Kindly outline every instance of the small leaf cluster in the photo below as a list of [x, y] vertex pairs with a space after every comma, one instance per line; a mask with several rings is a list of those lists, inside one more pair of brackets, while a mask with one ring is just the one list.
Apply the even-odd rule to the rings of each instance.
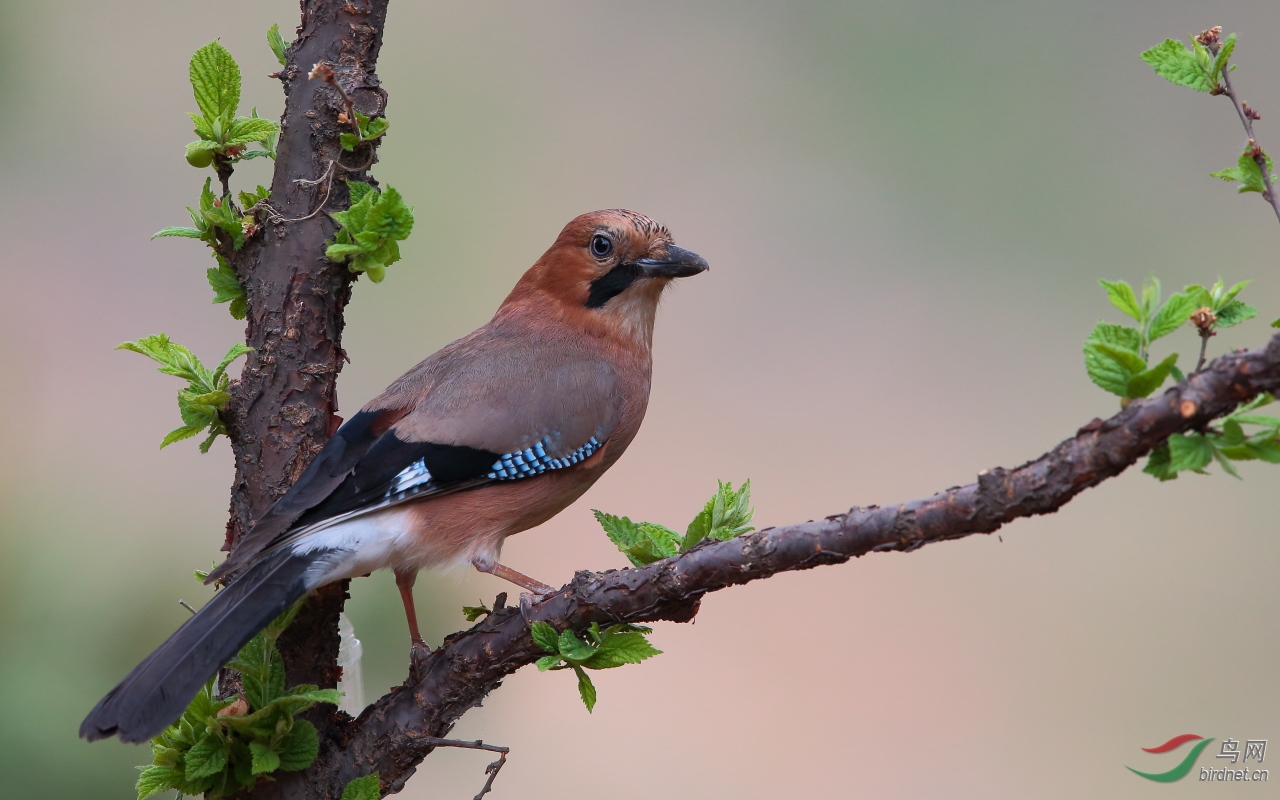
[[364, 272], [374, 282], [380, 282], [385, 276], [386, 267], [400, 259], [398, 243], [410, 235], [414, 222], [412, 208], [406, 205], [397, 190], [389, 186], [384, 192], [364, 182], [350, 181], [351, 205], [347, 211], [334, 213], [330, 216], [341, 226], [326, 250], [326, 257], [336, 263], [347, 263], [349, 271], [357, 273]]
[[1271, 157], [1263, 152], [1261, 148], [1252, 143], [1247, 145], [1239, 157], [1236, 166], [1210, 174], [1210, 176], [1230, 182], [1236, 182], [1240, 184], [1237, 188], [1239, 193], [1253, 192], [1266, 193], [1266, 188], [1263, 172], [1258, 163], [1258, 157], [1264, 158], [1270, 179], [1274, 184], [1278, 177], [1273, 173], [1274, 165]]
[[1195, 37], [1190, 37], [1191, 48], [1174, 39], [1167, 39], [1162, 43], [1142, 53], [1141, 59], [1152, 66], [1157, 74], [1177, 85], [1185, 86], [1201, 92], [1222, 93], [1219, 84], [1224, 69], [1233, 70], [1234, 66], [1228, 68], [1227, 63], [1236, 45], [1237, 34], [1232, 33], [1222, 40], [1215, 55]]
[[351, 133], [342, 133], [339, 137], [341, 147], [347, 151], [353, 151], [358, 144], [378, 138], [385, 134], [389, 126], [388, 120], [384, 117], [371, 119], [360, 112], [353, 109], [359, 134]]
[[1219, 425], [1200, 432], [1173, 435], [1151, 453], [1144, 471], [1162, 481], [1177, 479], [1178, 472], [1189, 471], [1206, 475], [1205, 468], [1213, 461], [1217, 461], [1224, 471], [1237, 478], [1241, 477], [1231, 462], [1247, 460], [1260, 460], [1270, 463], [1280, 463], [1280, 418], [1251, 413], [1273, 402], [1274, 398], [1265, 392], [1219, 420]]
[[1162, 304], [1160, 281], [1152, 275], [1143, 283], [1141, 300], [1126, 281], [1100, 281], [1113, 305], [1138, 322], [1138, 327], [1099, 322], [1086, 340], [1083, 348], [1086, 369], [1093, 382], [1105, 390], [1121, 397], [1123, 404], [1135, 398], [1146, 397], [1161, 386], [1170, 375], [1180, 381], [1184, 375], [1176, 368], [1177, 354], [1172, 354], [1153, 366], [1148, 366], [1148, 355], [1151, 343], [1171, 333], [1188, 321], [1196, 309], [1195, 302], [1187, 291], [1174, 294]]
[[596, 510], [592, 512], [610, 539], [635, 566], [642, 566], [687, 551], [705, 539], [726, 540], [752, 530], [750, 523], [755, 511], [750, 505], [750, 481], [746, 480], [736, 492], [730, 482], [718, 482], [718, 490], [689, 524], [684, 535], [657, 523], [632, 521], [627, 517], [620, 517]]
[[153, 764], [143, 766], [136, 786], [139, 800], [172, 788], [185, 795], [229, 796], [254, 785], [260, 777], [278, 771], [300, 771], [312, 765], [319, 747], [316, 729], [310, 722], [295, 717], [319, 702], [337, 704], [342, 694], [336, 690], [322, 690], [313, 685], [299, 685], [286, 690], [283, 660], [274, 644], [302, 606], [301, 600], [256, 635], [226, 667], [240, 673], [244, 695], [220, 701], [214, 696], [212, 680], [202, 688], [177, 722], [151, 741]]
[[533, 641], [547, 654], [536, 661], [539, 671], [573, 669], [578, 679], [579, 693], [588, 711], [593, 711], [598, 693], [585, 669], [607, 669], [640, 662], [663, 652], [653, 647], [645, 636], [653, 631], [648, 627], [626, 624], [616, 624], [602, 629], [594, 622], [585, 633], [585, 640], [569, 629], [559, 633], [549, 623], [539, 621], [530, 626]]
[[[158, 231], [151, 238], [176, 237], [198, 239], [209, 245], [218, 266], [207, 269], [206, 277], [215, 294], [213, 303], [229, 302], [231, 317], [244, 320], [247, 310], [247, 299], [245, 290], [223, 254], [224, 245], [229, 243], [233, 252], [244, 246], [247, 233], [256, 225], [254, 216], [242, 214], [229, 199], [217, 197], [212, 190], [211, 179], [206, 179], [197, 208], [186, 207], [193, 222], [193, 227], [171, 226]], [[241, 206], [247, 210], [267, 198], [269, 190], [259, 185], [254, 192], [239, 192]]]
[[1207, 311], [1201, 330], [1211, 334], [1218, 329], [1233, 327], [1258, 315], [1258, 309], [1241, 301], [1236, 298], [1240, 291], [1250, 284], [1248, 280], [1237, 283], [1227, 289], [1221, 277], [1209, 288], [1198, 285], [1188, 285], [1184, 290], [1191, 298], [1197, 311]]
[[234, 344], [213, 371], [208, 370], [189, 349], [171, 341], [166, 334], [143, 337], [135, 342], [124, 342], [115, 349], [125, 349], [147, 356], [160, 364], [159, 372], [183, 378], [189, 385], [178, 392], [177, 399], [183, 425], [167, 434], [162, 441], [161, 448], [208, 430], [208, 436], [200, 445], [201, 453], [207, 453], [217, 435], [227, 433], [219, 413], [231, 399], [228, 390], [230, 379], [225, 370], [237, 357], [253, 351], [247, 345]]
[[[186, 159], [193, 167], [204, 168], [213, 165], [215, 161], [227, 163], [258, 157], [274, 157], [274, 140], [280, 129], [276, 122], [259, 118], [255, 108], [249, 117], [236, 116], [241, 94], [241, 74], [238, 64], [226, 49], [217, 40], [195, 51], [189, 65], [189, 77], [200, 113], [190, 113], [198, 139], [186, 145]], [[246, 151], [247, 146], [256, 143], [262, 146], [261, 150]]]

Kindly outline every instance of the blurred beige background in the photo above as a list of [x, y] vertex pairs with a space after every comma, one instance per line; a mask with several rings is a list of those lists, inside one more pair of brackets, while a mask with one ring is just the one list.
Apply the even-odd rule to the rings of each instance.
[[[507, 562], [546, 581], [626, 564], [591, 520], [592, 507], [682, 527], [720, 479], [752, 478], [760, 526], [913, 498], [1035, 456], [1117, 404], [1085, 378], [1079, 344], [1100, 315], [1117, 322], [1095, 280], [1158, 273], [1169, 284], [1254, 277], [1247, 296], [1269, 320], [1280, 314], [1280, 230], [1266, 205], [1206, 176], [1233, 163], [1244, 139], [1227, 101], [1167, 85], [1136, 57], [1147, 46], [1215, 24], [1241, 33], [1236, 86], [1262, 111], [1261, 142], [1280, 150], [1280, 7], [1267, 2], [1151, 2], [644, 3], [393, 3], [381, 65], [392, 125], [376, 174], [416, 205], [418, 225], [384, 284], [358, 283], [349, 312], [341, 396], [348, 414], [408, 366], [480, 324], [570, 217], [593, 208], [627, 206], [656, 217], [714, 267], [667, 299], [657, 328], [655, 388], [647, 423], [626, 458], [574, 508], [507, 545]], [[588, 716], [567, 673], [520, 672], [455, 730], [514, 748], [494, 797], [689, 797], [1067, 798], [1264, 797], [1265, 785], [1148, 784], [1123, 768], [1166, 770], [1178, 760], [1140, 752], [1178, 733], [1280, 740], [1276, 468], [1245, 464], [1242, 483], [1219, 474], [1162, 485], [1135, 471], [1087, 493], [1053, 517], [1018, 522], [1001, 533], [774, 579], [708, 597], [695, 626], [659, 625], [653, 640], [667, 653], [645, 665], [598, 673], [599, 706]], [[273, 21], [292, 32], [298, 12], [293, 2], [6, 3], [0, 42], [3, 159], [0, 423], [0, 793], [17, 798], [127, 798], [146, 749], [74, 738], [81, 715], [131, 666], [187, 616], [175, 600], [204, 601], [190, 573], [218, 558], [232, 468], [225, 440], [203, 457], [192, 442], [156, 449], [176, 420], [176, 381], [114, 344], [163, 330], [214, 362], [242, 332], [204, 282], [210, 259], [197, 243], [147, 237], [184, 220], [205, 176], [186, 166], [189, 54], [219, 36], [245, 69], [244, 107], [275, 117], [282, 105], [264, 32]], [[357, 581], [351, 606], [372, 697], [403, 678], [409, 642], [390, 575]], [[495, 579], [473, 575], [418, 583], [432, 641], [465, 625], [458, 609], [504, 589]], [[485, 755], [446, 751], [428, 759], [402, 797], [470, 798], [482, 784]], [[1263, 342], [1269, 331], [1259, 319], [1214, 340], [1214, 350]], [[1185, 331], [1167, 341], [1191, 359], [1195, 337]], [[265, 182], [266, 164], [251, 162], [243, 183]]]

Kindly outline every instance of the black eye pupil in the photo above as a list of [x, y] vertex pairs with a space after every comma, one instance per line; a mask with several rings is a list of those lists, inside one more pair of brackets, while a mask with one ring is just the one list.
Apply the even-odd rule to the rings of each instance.
[[591, 249], [594, 255], [598, 257], [604, 257], [610, 254], [613, 248], [613, 245], [609, 238], [602, 235], [595, 235], [591, 242]]

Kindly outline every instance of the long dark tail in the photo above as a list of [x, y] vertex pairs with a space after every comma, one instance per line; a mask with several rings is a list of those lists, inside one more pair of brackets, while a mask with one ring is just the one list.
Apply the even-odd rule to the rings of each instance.
[[197, 691], [263, 627], [312, 587], [306, 586], [306, 572], [317, 562], [316, 554], [294, 555], [286, 550], [271, 554], [248, 569], [217, 595], [136, 667], [95, 706], [82, 723], [78, 735], [91, 741], [117, 735], [125, 742], [141, 742], [151, 739], [179, 718]]

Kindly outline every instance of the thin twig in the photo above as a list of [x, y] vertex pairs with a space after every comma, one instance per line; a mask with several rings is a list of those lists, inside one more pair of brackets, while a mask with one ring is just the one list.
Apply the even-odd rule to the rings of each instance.
[[482, 800], [483, 796], [491, 791], [493, 783], [498, 773], [506, 761], [510, 748], [502, 746], [487, 744], [480, 740], [471, 741], [447, 739], [431, 736], [419, 736], [416, 740], [435, 747], [450, 747], [481, 750], [500, 753], [499, 760], [491, 763], [486, 767], [485, 772], [488, 777], [480, 792], [472, 800]]
[[1200, 332], [1201, 342], [1198, 361], [1194, 371], [1198, 373], [1204, 365], [1206, 358], [1206, 352], [1208, 340], [1214, 335], [1212, 331], [1203, 329]]
[[[1250, 114], [1246, 112], [1231, 83], [1229, 63], [1223, 65], [1221, 76], [1223, 83], [1220, 93], [1230, 98], [1246, 132], [1250, 147], [1258, 148]], [[1263, 195], [1272, 207], [1280, 222], [1280, 202], [1272, 182], [1265, 154], [1259, 147], [1252, 156], [1261, 173], [1266, 190]], [[1221, 45], [1215, 41], [1205, 45], [1216, 58]], [[1205, 36], [1206, 32], [1200, 35]]]

